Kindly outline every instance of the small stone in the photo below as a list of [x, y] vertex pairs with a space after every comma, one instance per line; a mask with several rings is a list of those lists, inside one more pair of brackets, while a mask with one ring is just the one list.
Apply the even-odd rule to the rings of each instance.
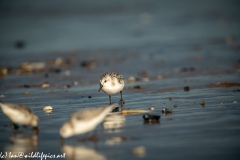
[[65, 70], [65, 75], [68, 76], [72, 73], [68, 70], [66, 72]]
[[19, 68], [21, 72], [21, 73], [38, 72], [43, 72], [46, 66], [47, 65], [43, 62], [25, 62], [21, 63], [21, 64]]
[[24, 84], [23, 87], [26, 88], [30, 88], [31, 86], [27, 84]]
[[205, 106], [205, 102], [203, 101], [199, 104], [203, 107]]
[[150, 80], [150, 78], [146, 77], [141, 79], [143, 80], [141, 81], [145, 81], [146, 82]]
[[156, 122], [159, 122], [160, 116], [159, 115], [155, 115], [145, 114], [144, 113], [143, 118], [145, 122], [151, 122], [149, 123], [154, 122], [152, 123]]
[[172, 99], [172, 97], [169, 97], [170, 102]]
[[178, 107], [177, 106], [177, 104], [174, 104], [174, 108]]
[[68, 84], [64, 84], [63, 87], [66, 88], [70, 88], [72, 86]]
[[50, 68], [49, 71], [50, 72], [56, 73], [60, 73], [61, 71], [61, 69], [59, 68]]
[[4, 95], [0, 95], [0, 98], [5, 98], [5, 96]]
[[190, 87], [189, 86], [185, 86], [184, 89], [184, 91], [189, 91], [190, 89]]
[[96, 64], [95, 62], [91, 61], [83, 61], [81, 64], [82, 67], [89, 68], [95, 68]]
[[49, 86], [51, 85], [47, 82], [45, 82], [39, 85], [43, 88], [51, 87]]
[[172, 109], [164, 108], [162, 109], [162, 113], [172, 113]]
[[140, 157], [144, 157], [146, 153], [146, 150], [144, 146], [138, 146], [140, 147], [136, 147], [132, 149], [132, 152], [135, 156]]
[[64, 59], [62, 57], [58, 57], [57, 59], [56, 57], [55, 64], [55, 65], [59, 66], [63, 64], [64, 63]]
[[24, 95], [29, 95], [29, 92], [25, 92]]
[[26, 43], [24, 40], [19, 40], [17, 41], [16, 41], [14, 45], [15, 45], [16, 48], [21, 49], [25, 47]]
[[88, 96], [89, 99], [93, 97], [89, 96]]
[[158, 80], [159, 78], [159, 80], [163, 78], [163, 76], [162, 75], [158, 75], [157, 78]]
[[86, 86], [90, 84], [90, 82], [83, 82], [82, 85]]
[[135, 82], [136, 80], [136, 78], [132, 76], [131, 75], [128, 79], [129, 82]]
[[237, 101], [232, 102], [235, 104], [237, 104]]
[[0, 75], [4, 76], [8, 74], [8, 68], [6, 67], [0, 67]]
[[237, 90], [233, 90], [233, 92], [240, 92], [240, 90], [238, 88]]
[[136, 89], [141, 89], [141, 86], [139, 85], [137, 85], [132, 88]]
[[73, 85], [79, 85], [79, 84], [76, 80], [75, 82], [74, 80]]
[[153, 110], [155, 109], [151, 107], [150, 109], [149, 107], [149, 110]]

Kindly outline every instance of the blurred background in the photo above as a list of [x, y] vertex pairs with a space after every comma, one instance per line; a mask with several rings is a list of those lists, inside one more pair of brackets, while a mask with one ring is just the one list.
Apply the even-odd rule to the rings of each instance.
[[192, 1], [190, 0], [174, 1], [136, 0], [111, 1], [112, 0], [92, 1], [85, 0], [81, 1], [74, 0], [67, 2], [62, 0], [56, 1], [37, 1], [25, 0], [21, 1], [3, 0], [0, 3], [0, 17], [1, 21], [0, 32], [0, 52], [1, 56], [10, 56], [18, 54], [39, 54], [55, 52], [66, 52], [74, 50], [85, 50], [134, 48], [152, 46], [150, 47], [157, 48], [174, 45], [184, 45], [214, 43], [223, 43], [226, 38], [233, 38], [239, 41], [240, 11], [240, 2], [237, 0], [219, 0], [215, 1], [201, 0]]
[[0, 17], [1, 21], [0, 32], [0, 66], [8, 66], [8, 74], [10, 69], [19, 67], [24, 62], [39, 62], [46, 61], [50, 59], [55, 60], [59, 57], [63, 59], [68, 57], [68, 60], [77, 65], [86, 64], [85, 61], [95, 61], [97, 68], [103, 66], [104, 68], [97, 72], [105, 72], [109, 70], [124, 72], [127, 77], [141, 72], [154, 70], [155, 77], [160, 74], [176, 71], [185, 67], [203, 67], [208, 66], [207, 70], [211, 68], [221, 67], [221, 65], [227, 69], [225, 65], [234, 64], [234, 68], [238, 65], [240, 42], [240, 2], [237, 0], [220, 0], [216, 1], [198, 0], [194, 1], [188, 0], [176, 1], [172, 0], [168, 1], [140, 0], [113, 1], [109, 0], [97, 1], [72, 1], [68, 2], [60, 0], [58, 1], [37, 1], [25, 0], [21, 1], [3, 0], [0, 3]]

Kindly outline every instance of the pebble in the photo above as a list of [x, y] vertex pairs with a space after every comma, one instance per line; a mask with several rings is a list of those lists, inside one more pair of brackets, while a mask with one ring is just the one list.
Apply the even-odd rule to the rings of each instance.
[[141, 81], [145, 81], [146, 82], [150, 80], [150, 78], [146, 77], [141, 79], [143, 80]]
[[163, 76], [162, 75], [158, 75], [157, 78], [158, 80], [159, 78], [159, 80], [163, 78]]
[[136, 89], [141, 89], [141, 86], [139, 85], [137, 85], [132, 88]]
[[189, 91], [190, 89], [190, 87], [189, 86], [185, 86], [184, 89], [184, 91]]
[[44, 62], [23, 62], [22, 64], [21, 62], [20, 69], [22, 73], [27, 72], [41, 72], [45, 69], [46, 65]]
[[199, 104], [203, 107], [205, 106], [205, 102], [203, 101]]
[[146, 122], [155, 122], [159, 121], [160, 117], [160, 115], [155, 115], [145, 114], [144, 113], [143, 118], [145, 121]]
[[59, 66], [63, 64], [64, 63], [64, 59], [62, 57], [58, 57], [57, 59], [56, 57], [55, 64], [55, 65]]
[[68, 84], [64, 84], [63, 87], [66, 88], [70, 88], [72, 86]]
[[83, 82], [82, 85], [86, 86], [90, 84], [90, 82]]
[[164, 108], [162, 109], [162, 113], [172, 113], [172, 109]]
[[53, 108], [51, 106], [47, 106], [42, 109], [47, 113], [48, 113], [52, 112]]
[[95, 68], [96, 64], [95, 62], [91, 61], [83, 61], [81, 64], [82, 67], [89, 68]]
[[25, 92], [24, 95], [29, 95], [29, 92]]
[[24, 40], [17, 40], [14, 44], [16, 48], [21, 49], [25, 47], [26, 43]]
[[8, 70], [7, 67], [0, 67], [0, 75], [4, 76], [8, 74]]
[[240, 90], [238, 88], [237, 90], [233, 90], [233, 92], [240, 92]]
[[4, 95], [0, 95], [0, 98], [5, 98], [5, 96]]
[[169, 97], [170, 102], [172, 99], [172, 97]]
[[43, 88], [51, 87], [49, 86], [51, 85], [47, 82], [45, 82], [39, 85]]
[[61, 71], [61, 69], [59, 68], [50, 68], [49, 71], [50, 72], [56, 73], [60, 73]]
[[79, 85], [78, 81], [74, 81], [73, 84], [75, 85]]
[[154, 108], [149, 108], [149, 110], [154, 110]]
[[66, 76], [68, 76], [72, 73], [68, 70], [66, 70], [65, 73]]
[[232, 102], [235, 104], [237, 104], [237, 101]]
[[174, 104], [174, 108], [178, 107], [177, 106], [177, 104]]
[[131, 75], [128, 79], [129, 82], [135, 82], [136, 80], [136, 78], [132, 76]]
[[133, 154], [139, 157], [144, 157], [146, 153], [146, 150], [144, 146], [139, 146], [134, 148], [133, 147], [132, 152]]

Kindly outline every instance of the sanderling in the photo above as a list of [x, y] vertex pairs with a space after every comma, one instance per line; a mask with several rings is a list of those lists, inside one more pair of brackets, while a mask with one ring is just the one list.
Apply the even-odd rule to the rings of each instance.
[[120, 92], [121, 98], [119, 102], [120, 105], [123, 105], [125, 103], [122, 98], [122, 91], [124, 87], [124, 81], [122, 76], [117, 73], [113, 72], [108, 72], [101, 76], [100, 81], [100, 87], [98, 91], [99, 93], [101, 89], [102, 90], [107, 94], [109, 95], [110, 105], [111, 103], [111, 95]]
[[60, 134], [62, 138], [67, 138], [74, 135], [81, 134], [94, 130], [97, 125], [103, 121], [106, 116], [115, 106], [116, 105], [108, 105], [103, 107], [93, 108], [83, 109], [76, 112], [71, 115], [68, 121], [64, 123], [60, 130]]
[[38, 122], [38, 117], [34, 114], [30, 108], [26, 106], [21, 104], [17, 104], [7, 103], [0, 102], [0, 105], [4, 114], [9, 118], [12, 122], [13, 129], [18, 129], [18, 124], [26, 126], [31, 125], [33, 127], [33, 131], [39, 132], [38, 131], [38, 126], [37, 128]]

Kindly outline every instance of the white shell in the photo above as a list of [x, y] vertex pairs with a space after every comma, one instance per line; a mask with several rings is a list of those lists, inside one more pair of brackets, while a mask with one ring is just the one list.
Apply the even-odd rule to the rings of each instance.
[[43, 108], [44, 111], [48, 113], [52, 112], [53, 108], [51, 106], [47, 106]]

